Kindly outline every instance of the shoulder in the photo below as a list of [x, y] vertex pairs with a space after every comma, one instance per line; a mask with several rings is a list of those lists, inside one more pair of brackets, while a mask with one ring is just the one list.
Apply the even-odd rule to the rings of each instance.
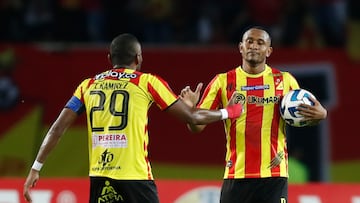
[[83, 80], [82, 80], [80, 84], [80, 86], [85, 86], [83, 85], [87, 86], [91, 84], [95, 81], [95, 78], [87, 78]]
[[219, 78], [225, 78], [231, 75], [235, 75], [236, 74], [236, 70], [242, 67], [239, 67], [241, 66], [234, 68], [229, 70], [225, 72], [221, 72], [215, 75], [215, 79], [216, 77]]
[[284, 78], [295, 79], [295, 77], [288, 71], [281, 70], [277, 68], [271, 67], [267, 65], [268, 68], [272, 70], [270, 71], [274, 74], [278, 74], [284, 77]]

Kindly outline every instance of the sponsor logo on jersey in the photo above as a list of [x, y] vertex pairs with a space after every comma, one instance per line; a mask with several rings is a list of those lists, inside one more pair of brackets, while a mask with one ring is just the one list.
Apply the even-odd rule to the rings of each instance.
[[97, 164], [98, 162], [98, 166], [94, 167], [91, 168], [92, 171], [96, 171], [113, 170], [118, 170], [122, 168], [119, 166], [112, 166], [111, 163], [114, 159], [115, 155], [107, 149], [100, 155], [100, 157], [98, 159]]
[[280, 96], [261, 97], [256, 96], [252, 95], [251, 95], [247, 97], [247, 103], [250, 104], [263, 105], [271, 103], [275, 103], [276, 104], [280, 102]]
[[244, 91], [259, 90], [263, 90], [270, 89], [270, 85], [256, 85], [252, 86], [241, 86], [241, 90]]
[[99, 195], [97, 203], [109, 203], [118, 202], [122, 202], [124, 201], [123, 197], [119, 194], [118, 193], [113, 186], [111, 186], [109, 181], [106, 180], [105, 182], [105, 186], [102, 188], [100, 196]]
[[95, 78], [97, 80], [108, 78], [123, 79], [133, 79], [138, 77], [138, 75], [134, 73], [116, 72], [118, 71], [109, 70], [109, 71], [96, 75]]
[[93, 134], [92, 137], [92, 147], [95, 148], [99, 146], [106, 148], [125, 148], [128, 146], [128, 142], [127, 137], [125, 134], [104, 134], [106, 135], [98, 134]]

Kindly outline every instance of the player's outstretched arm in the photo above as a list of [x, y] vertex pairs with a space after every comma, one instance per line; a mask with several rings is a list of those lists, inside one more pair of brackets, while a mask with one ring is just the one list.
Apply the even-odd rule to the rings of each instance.
[[[198, 101], [202, 85], [201, 83], [201, 87], [199, 83], [194, 93], [187, 85], [181, 92], [180, 99], [185, 103], [191, 108], [195, 109], [196, 104]], [[226, 110], [231, 109], [236, 106], [237, 112], [238, 110], [236, 117], [227, 117], [230, 118], [236, 118], [240, 116], [242, 112], [242, 105], [237, 102], [236, 98], [236, 94], [234, 91], [234, 93], [230, 99], [228, 105], [225, 109], [221, 109], [220, 111], [223, 112]], [[200, 132], [207, 126], [205, 125], [201, 125], [188, 122], [187, 126], [190, 131], [193, 132]], [[221, 121], [222, 120], [227, 118], [222, 117]], [[225, 114], [227, 113], [226, 111]], [[204, 123], [207, 124], [209, 123]]]
[[199, 126], [215, 122], [221, 120], [231, 118], [236, 118], [240, 116], [242, 111], [242, 107], [241, 104], [237, 104], [229, 105], [226, 108], [218, 110], [210, 110], [195, 108], [195, 106], [199, 99], [202, 86], [202, 83], [199, 83], [194, 93], [190, 88], [191, 87], [186, 87], [182, 90], [178, 100], [167, 109], [167, 113], [168, 112], [176, 117], [181, 120], [184, 121], [190, 125]]
[[236, 104], [228, 106], [226, 108], [218, 110], [210, 110], [195, 108], [191, 108], [180, 99], [178, 99], [175, 103], [170, 106], [166, 111], [168, 112], [179, 119], [187, 123], [194, 125], [200, 125], [209, 124], [220, 120], [236, 118], [240, 116], [242, 111], [242, 107], [241, 104]]
[[74, 122], [77, 117], [76, 113], [70, 109], [64, 108], [60, 114], [57, 119], [50, 128], [45, 137], [40, 148], [36, 158], [32, 167], [28, 175], [24, 184], [23, 193], [24, 197], [27, 202], [32, 202], [29, 192], [30, 188], [34, 187], [39, 178], [39, 172], [48, 155], [54, 148], [58, 142], [60, 138], [71, 124]]

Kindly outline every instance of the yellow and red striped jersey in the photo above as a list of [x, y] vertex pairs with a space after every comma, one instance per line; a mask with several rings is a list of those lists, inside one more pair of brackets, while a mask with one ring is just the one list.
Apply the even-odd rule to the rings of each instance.
[[216, 75], [208, 85], [197, 107], [208, 109], [217, 109], [225, 107], [235, 90], [237, 93], [237, 99], [243, 104], [244, 112], [238, 119], [228, 119], [224, 121], [225, 132], [227, 141], [226, 146], [225, 170], [224, 179], [245, 178], [284, 177], [288, 177], [288, 157], [285, 132], [285, 123], [280, 114], [279, 107], [281, 98], [290, 90], [299, 88], [297, 81], [290, 73], [277, 70], [266, 65], [265, 70], [260, 73], [255, 75], [246, 73], [240, 66], [227, 72]]
[[148, 73], [144, 73], [129, 69], [112, 69], [97, 75], [93, 78], [86, 79], [78, 86], [66, 107], [71, 109], [79, 113], [83, 110], [86, 110], [86, 114], [88, 127], [89, 171], [89, 176], [104, 176], [116, 179], [141, 180], [152, 180], [153, 176], [148, 158], [148, 110], [153, 102], [162, 110], [166, 109], [172, 104], [177, 101], [177, 97], [170, 88], [167, 82], [157, 76]]

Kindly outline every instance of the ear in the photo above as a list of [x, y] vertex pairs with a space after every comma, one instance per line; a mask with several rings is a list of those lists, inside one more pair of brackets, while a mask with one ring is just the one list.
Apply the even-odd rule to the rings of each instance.
[[112, 62], [111, 55], [109, 54], [107, 55], [108, 61], [111, 65], [113, 65]]
[[243, 45], [242, 47], [242, 42], [239, 42], [238, 47], [238, 48], [240, 52], [241, 53], [242, 53]]
[[273, 50], [273, 48], [271, 47], [269, 47], [266, 53], [266, 57], [269, 57], [271, 54]]
[[136, 65], [139, 64], [141, 64], [143, 59], [142, 60], [142, 55], [141, 54], [137, 54], [135, 58], [135, 61]]

